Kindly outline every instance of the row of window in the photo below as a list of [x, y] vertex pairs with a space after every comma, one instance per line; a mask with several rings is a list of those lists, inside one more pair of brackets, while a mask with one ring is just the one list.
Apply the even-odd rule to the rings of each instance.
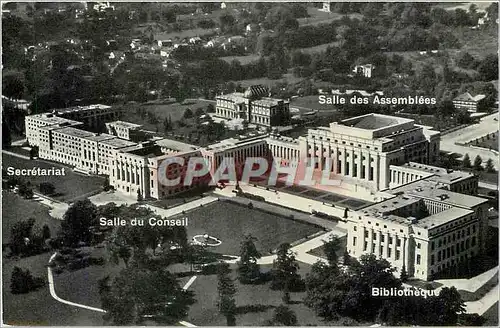
[[[476, 237], [472, 237], [472, 239], [467, 239], [456, 244], [448, 247], [446, 249], [440, 250], [437, 253], [437, 262], [443, 261], [460, 253], [466, 251], [471, 247], [477, 246], [476, 245]], [[434, 265], [435, 261], [435, 259], [434, 254], [431, 254], [431, 265]]]
[[[471, 225], [473, 226], [468, 226], [466, 230], [465, 228], [460, 231], [454, 232], [453, 233], [438, 239], [437, 242], [437, 247], [441, 247], [455, 241], [460, 238], [464, 238], [471, 235], [471, 231], [474, 234], [476, 231], [476, 224]], [[434, 250], [436, 245], [436, 241], [431, 241], [431, 250]]]

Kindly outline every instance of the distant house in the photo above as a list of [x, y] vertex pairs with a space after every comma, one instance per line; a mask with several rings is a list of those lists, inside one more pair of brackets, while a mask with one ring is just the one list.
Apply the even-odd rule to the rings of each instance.
[[353, 70], [354, 73], [361, 75], [365, 76], [363, 77], [371, 78], [375, 67], [373, 64], [366, 64], [362, 65], [356, 65]]
[[168, 47], [172, 46], [172, 39], [166, 39], [162, 40], [157, 40], [157, 42], [158, 46], [163, 47]]
[[125, 58], [125, 53], [120, 51], [113, 51], [109, 53], [108, 58], [108, 59], [113, 60], [124, 60]]
[[259, 31], [260, 31], [260, 26], [258, 24], [252, 23], [251, 24], [247, 24], [245, 30], [245, 34], [253, 33]]
[[327, 12], [332, 12], [332, 6], [331, 1], [324, 1], [323, 4], [322, 11]]
[[192, 37], [189, 39], [189, 43], [194, 44], [200, 43], [203, 40], [198, 36], [194, 37]]
[[133, 39], [130, 44], [130, 46], [132, 50], [136, 50], [136, 49], [140, 48], [140, 47], [142, 43], [140, 39]]
[[477, 112], [478, 108], [480, 108], [483, 106], [486, 99], [486, 96], [482, 94], [476, 95], [477, 96], [473, 96], [468, 92], [466, 92], [462, 94], [453, 99], [453, 103], [455, 107], [455, 108], [460, 109], [466, 110], [472, 112]]
[[218, 37], [208, 41], [205, 45], [205, 47], [218, 47], [222, 45], [226, 40], [224, 37]]

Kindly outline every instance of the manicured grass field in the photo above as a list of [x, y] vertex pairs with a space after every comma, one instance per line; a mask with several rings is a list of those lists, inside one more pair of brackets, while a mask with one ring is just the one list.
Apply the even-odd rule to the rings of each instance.
[[229, 63], [230, 63], [234, 60], [238, 60], [242, 65], [245, 65], [255, 61], [259, 60], [260, 56], [256, 54], [250, 54], [252, 55], [240, 56], [229, 56], [219, 58], [221, 59]]
[[48, 208], [34, 200], [27, 200], [18, 195], [13, 192], [3, 191], [2, 194], [2, 233], [3, 243], [8, 243], [10, 239], [11, 229], [15, 224], [15, 223], [33, 218], [35, 219], [35, 226], [43, 227], [46, 223], [49, 227], [52, 235], [55, 235], [60, 229], [60, 221], [54, 218], [49, 215]]
[[[183, 116], [186, 109], [190, 108], [194, 115], [196, 108], [202, 107], [205, 111], [208, 104], [213, 103], [205, 100], [186, 100], [182, 103], [147, 103], [141, 104], [133, 103], [125, 105], [122, 120], [132, 122], [143, 125], [145, 129], [155, 132], [157, 125], [161, 133], [163, 130], [163, 123], [166, 118], [170, 117], [173, 122], [180, 120]], [[155, 113], [154, 114], [158, 122], [154, 123], [150, 122], [146, 113], [143, 118], [138, 115], [137, 110], [140, 106], [142, 108], [147, 112]]]
[[[3, 259], [3, 269], [2, 273], [3, 287], [3, 323], [10, 325], [33, 326], [102, 326], [104, 323], [102, 319], [102, 313], [92, 311], [60, 303], [51, 296], [49, 291], [46, 266], [51, 255], [50, 252], [17, 260], [11, 259]], [[24, 269], [29, 269], [33, 275], [43, 278], [47, 284], [43, 287], [27, 294], [19, 294], [15, 295], [10, 292], [10, 286], [11, 274], [15, 265]], [[89, 284], [97, 283], [87, 278], [84, 284], [85, 288], [89, 288]], [[70, 279], [69, 283], [75, 288], [75, 284]], [[58, 293], [58, 285], [56, 285], [56, 292]], [[70, 296], [68, 300], [72, 300]]]
[[296, 98], [291, 101], [290, 106], [291, 107], [297, 106], [302, 111], [303, 107], [304, 109], [303, 111], [311, 110], [315, 110], [329, 112], [336, 112], [338, 107], [334, 105], [328, 104], [320, 104], [319, 101], [319, 96], [317, 95], [310, 95], [312, 96], [308, 96], [300, 97]]
[[[236, 280], [237, 276], [234, 269], [231, 277], [235, 280], [235, 284], [237, 291], [235, 298], [237, 308], [236, 325], [241, 326], [265, 326], [267, 321], [273, 318], [274, 309], [283, 303], [282, 300], [283, 293], [280, 291], [274, 291], [270, 289], [270, 283], [266, 283], [261, 285], [245, 285], [241, 284]], [[218, 291], [217, 290], [217, 278], [215, 274], [208, 276], [198, 276], [197, 280], [191, 285], [190, 290], [195, 291], [197, 302], [191, 307], [186, 320], [193, 324], [201, 326], [226, 326], [226, 320], [224, 316], [219, 313], [217, 306]], [[325, 322], [303, 303], [303, 299], [306, 295], [305, 291], [300, 293], [290, 293], [292, 303], [286, 305], [296, 314], [298, 321], [298, 325], [303, 326], [309, 325], [318, 326], [330, 325], [333, 326], [343, 326], [348, 322], [343, 319], [331, 322]], [[310, 266], [299, 262], [299, 272], [303, 279], [310, 270]], [[261, 271], [265, 272], [271, 269], [272, 265], [261, 266]], [[353, 320], [347, 319], [351, 324], [358, 325], [368, 325], [361, 323], [356, 324]], [[231, 267], [236, 270], [236, 265]]]
[[237, 81], [235, 82], [240, 83], [243, 88], [246, 88], [252, 85], [263, 84], [261, 85], [268, 86], [273, 86], [274, 84], [281, 83], [294, 84], [299, 82], [303, 80], [304, 79], [293, 76], [293, 74], [287, 73], [282, 76], [282, 78], [278, 79], [261, 78], [251, 79]]
[[195, 235], [204, 234], [206, 233], [221, 240], [223, 243], [219, 246], [211, 248], [214, 252], [230, 255], [238, 255], [240, 248], [240, 244], [246, 234], [250, 234], [257, 238], [256, 245], [259, 251], [263, 254], [275, 249], [282, 243], [286, 242], [291, 243], [321, 230], [315, 226], [299, 222], [255, 209], [250, 209], [246, 206], [227, 202], [220, 201], [191, 211], [182, 216], [187, 217], [189, 221], [187, 227], [188, 239], [190, 239]]
[[53, 197], [54, 198], [61, 201], [70, 201], [77, 197], [85, 195], [101, 189], [104, 178], [96, 176], [88, 176], [78, 173], [73, 172], [71, 168], [55, 162], [50, 162], [42, 160], [28, 160], [4, 154], [2, 155], [3, 163], [2, 162], [3, 168], [13, 167], [16, 169], [31, 169], [35, 167], [48, 169], [55, 168], [61, 168], [65, 167], [65, 176], [28, 176], [24, 177], [26, 181], [30, 181], [35, 191], [38, 190], [39, 184], [43, 182], [51, 182], [55, 187], [55, 193], [58, 194]]
[[[298, 21], [300, 26], [309, 25], [313, 25], [326, 24], [336, 20], [342, 19], [341, 18], [346, 15], [333, 12], [326, 12], [319, 10], [321, 8], [309, 7], [308, 10], [309, 17], [305, 18], [299, 18]], [[363, 19], [363, 15], [357, 13], [349, 14], [347, 15], [351, 18]]]

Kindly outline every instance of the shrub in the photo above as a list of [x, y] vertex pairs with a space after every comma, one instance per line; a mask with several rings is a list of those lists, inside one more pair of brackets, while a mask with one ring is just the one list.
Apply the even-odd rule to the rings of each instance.
[[43, 286], [45, 283], [43, 279], [39, 277], [35, 277], [31, 274], [29, 270], [25, 270], [25, 271], [20, 268], [16, 266], [13, 270], [11, 280], [11, 292], [14, 294], [18, 294], [27, 293], [31, 291], [35, 290]]

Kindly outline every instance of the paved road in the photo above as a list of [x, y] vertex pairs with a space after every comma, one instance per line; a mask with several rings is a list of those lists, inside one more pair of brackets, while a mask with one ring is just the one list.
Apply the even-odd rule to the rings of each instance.
[[2, 153], [12, 156], [24, 159], [30, 160], [30, 157], [28, 156], [23, 155], [12, 152], [6, 150], [2, 150]]
[[483, 182], [480, 181], [478, 184], [479, 187], [493, 190], [498, 190], [498, 184], [494, 184]]
[[499, 156], [495, 153], [486, 149], [481, 149], [458, 145], [455, 143], [464, 143], [491, 133], [498, 131], [499, 127], [498, 121], [494, 120], [499, 118], [499, 113], [496, 113], [483, 117], [478, 124], [475, 124], [467, 127], [447, 134], [442, 136], [441, 139], [440, 149], [444, 151], [456, 153], [464, 156], [467, 152], [472, 160], [474, 158], [478, 155], [483, 159], [483, 162], [490, 158], [492, 159], [496, 168], [500, 168], [499, 161]]

